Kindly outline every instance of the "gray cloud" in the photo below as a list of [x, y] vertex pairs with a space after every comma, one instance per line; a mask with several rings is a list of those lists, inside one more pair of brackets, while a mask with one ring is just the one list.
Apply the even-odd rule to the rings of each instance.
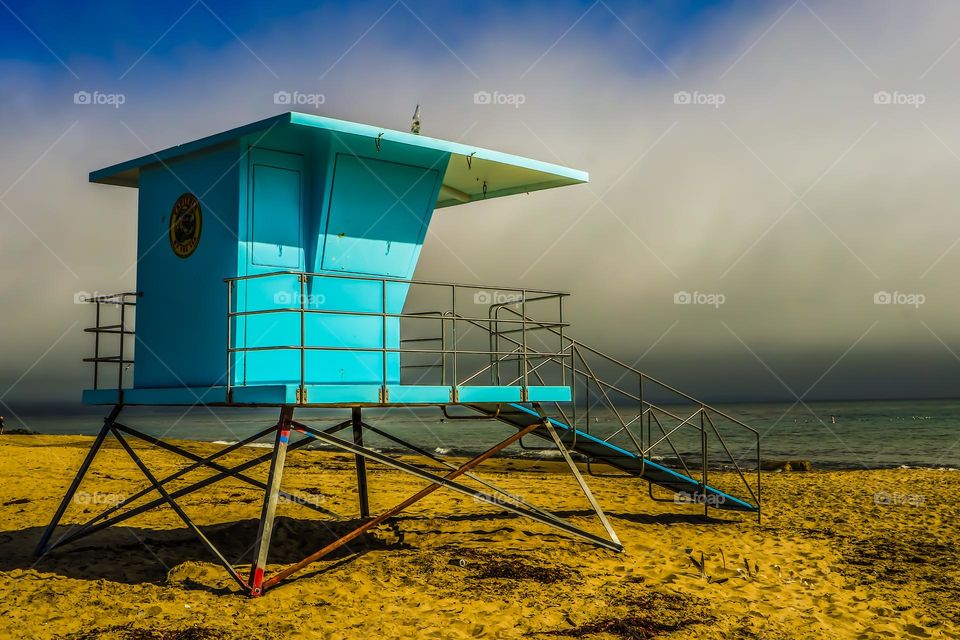
[[[416, 274], [422, 278], [518, 284], [571, 291], [572, 333], [632, 362], [672, 327], [640, 367], [710, 398], [790, 398], [768, 367], [798, 394], [804, 391], [860, 339], [811, 393], [823, 397], [955, 395], [960, 363], [942, 343], [960, 353], [953, 274], [960, 260], [960, 221], [954, 213], [960, 130], [955, 113], [960, 47], [952, 50], [960, 6], [870, 2], [839, 6], [823, 3], [784, 5], [765, 15], [741, 13], [727, 16], [700, 39], [662, 56], [675, 78], [620, 24], [598, 8], [544, 55], [577, 16], [567, 13], [521, 28], [507, 18], [485, 20], [483, 32], [464, 41], [439, 33], [459, 59], [400, 7], [328, 72], [330, 66], [375, 17], [358, 12], [334, 30], [324, 12], [245, 41], [261, 60], [238, 43], [218, 52], [184, 48], [162, 59], [147, 57], [119, 82], [115, 70], [76, 63], [81, 80], [41, 81], [31, 67], [4, 61], [1, 194], [72, 125], [70, 132], [2, 198], [23, 222], [0, 205], [0, 389], [7, 390], [77, 319], [86, 324], [88, 309], [72, 304], [75, 291], [131, 289], [136, 198], [134, 191], [86, 184], [87, 171], [159, 148], [277, 113], [273, 91], [323, 92], [322, 114], [404, 128], [416, 103], [423, 104], [424, 132], [589, 170], [592, 184], [439, 211]], [[74, 399], [90, 374], [79, 361], [91, 346], [77, 326], [17, 384], [4, 402], [54, 396]], [[120, 109], [73, 105], [74, 90], [124, 91], [127, 101]], [[475, 90], [524, 94], [521, 107], [474, 105]], [[723, 294], [722, 307], [673, 304], [676, 291]], [[873, 304], [878, 291], [924, 294], [921, 307]], [[657, 51], [655, 25], [640, 13], [622, 18]], [[675, 104], [674, 94], [685, 90], [694, 101], [722, 94], [723, 104]], [[920, 93], [925, 104], [876, 104], [875, 93], [888, 92], [892, 103]]]

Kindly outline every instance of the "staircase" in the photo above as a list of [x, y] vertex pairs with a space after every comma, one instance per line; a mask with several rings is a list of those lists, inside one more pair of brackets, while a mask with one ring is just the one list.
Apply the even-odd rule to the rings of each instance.
[[[711, 486], [596, 437], [548, 417], [565, 446], [592, 461], [605, 464], [640, 478], [683, 497], [687, 501], [719, 509], [759, 513], [759, 503], [755, 504], [742, 500]], [[499, 420], [518, 429], [522, 429], [544, 419], [537, 411], [520, 404], [480, 404], [466, 406], [490, 418]], [[532, 434], [547, 440], [552, 440], [546, 428], [536, 429]]]
[[[740, 420], [564, 334], [562, 323], [538, 322], [511, 303], [490, 306], [489, 321], [471, 323], [490, 339], [490, 352], [503, 354], [466, 379], [488, 376], [490, 384], [531, 386], [563, 383], [571, 388], [571, 403], [465, 404], [482, 418], [496, 419], [519, 429], [548, 418], [567, 448], [584, 456], [592, 473], [594, 465], [604, 465], [649, 482], [650, 497], [655, 501], [700, 504], [707, 515], [710, 508], [760, 514], [760, 434]], [[531, 433], [553, 443], [545, 426]], [[523, 332], [515, 327], [522, 322]]]

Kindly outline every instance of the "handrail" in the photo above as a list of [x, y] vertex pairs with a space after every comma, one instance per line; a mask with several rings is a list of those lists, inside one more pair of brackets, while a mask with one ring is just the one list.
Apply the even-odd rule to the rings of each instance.
[[[542, 327], [561, 339], [561, 353], [569, 349], [572, 355], [568, 366], [544, 353], [548, 360], [570, 368], [574, 417], [573, 422], [567, 421], [576, 430], [578, 398], [574, 386], [579, 376], [586, 382], [586, 432], [590, 431], [590, 410], [595, 402], [591, 397], [590, 382], [596, 386], [594, 396], [613, 413], [620, 427], [604, 439], [607, 443], [622, 433], [626, 434], [644, 462], [661, 443], [667, 443], [688, 476], [693, 478], [683, 457], [670, 437], [686, 426], [698, 433], [701, 444], [701, 493], [706, 514], [710, 505], [707, 499], [707, 482], [709, 462], [709, 440], [711, 431], [756, 505], [759, 519], [761, 482], [760, 467], [760, 433], [742, 421], [677, 389], [613, 357], [568, 336], [564, 336], [561, 329]], [[756, 492], [746, 477], [737, 457], [733, 455], [711, 415], [724, 419], [751, 435], [756, 444]], [[684, 418], [644, 398], [643, 390], [645, 382], [672, 394], [694, 406], [693, 413]], [[504, 310], [524, 321], [528, 318], [506, 304], [491, 306], [489, 319], [492, 349], [497, 349], [501, 338], [513, 344], [519, 343], [508, 335], [509, 331], [498, 331], [501, 322], [508, 321], [499, 314]], [[622, 372], [615, 382], [611, 383], [599, 377], [588, 361], [587, 355], [598, 358], [618, 367]], [[616, 403], [609, 395], [608, 390], [640, 404], [640, 413], [628, 421], [624, 419]], [[638, 381], [638, 390], [636, 394], [621, 387], [620, 380], [632, 373]], [[642, 427], [639, 440], [630, 427], [642, 419], [647, 416], [647, 437], [644, 445]], [[677, 421], [668, 431], [658, 417], [665, 416]], [[650, 429], [654, 421], [662, 434], [655, 442]], [[559, 403], [555, 403], [562, 416], [566, 417]], [[530, 357], [535, 357], [537, 351], [533, 350]]]
[[[136, 298], [141, 297], [142, 292], [120, 292], [116, 293], [81, 297], [76, 301], [96, 305], [95, 326], [83, 328], [83, 332], [94, 334], [94, 357], [83, 358], [83, 362], [93, 363], [93, 389], [99, 389], [99, 369], [101, 363], [117, 365], [117, 389], [119, 395], [124, 387], [124, 379], [125, 365], [134, 365], [134, 360], [125, 356], [125, 340], [127, 336], [135, 335], [135, 329], [127, 329], [127, 307], [136, 307]], [[101, 335], [116, 335], [118, 343], [118, 355], [105, 356], [100, 354], [101, 340]], [[102, 308], [103, 304], [119, 308], [119, 321], [109, 324], [102, 324]]]
[[486, 284], [478, 284], [456, 283], [437, 281], [406, 279], [382, 276], [367, 276], [351, 274], [347, 274], [292, 271], [288, 270], [258, 274], [254, 274], [224, 278], [224, 283], [287, 275], [298, 276], [346, 279], [376, 282], [385, 282], [403, 284], [437, 286], [454, 286], [466, 289], [493, 289], [498, 291], [521, 292], [540, 294], [545, 294], [547, 299], [563, 296], [566, 297], [571, 296], [569, 292], [554, 291], [528, 288], [509, 287]]
[[[459, 327], [489, 323], [491, 319], [457, 312], [458, 293], [480, 291], [473, 295], [475, 304], [489, 306], [491, 294], [481, 295], [484, 289], [497, 289], [495, 304], [500, 304], [500, 294], [511, 295], [509, 304], [516, 304], [525, 310], [527, 303], [541, 303], [563, 299], [568, 293], [535, 289], [498, 287], [348, 274], [299, 272], [290, 270], [225, 278], [227, 293], [227, 346], [226, 350], [227, 396], [231, 402], [233, 387], [240, 383], [234, 379], [235, 361], [239, 363], [238, 354], [268, 351], [296, 350], [300, 352], [300, 398], [304, 397], [307, 387], [307, 353], [319, 351], [369, 353], [381, 353], [380, 374], [371, 370], [372, 377], [380, 376], [382, 391], [381, 401], [386, 401], [387, 383], [398, 365], [400, 371], [416, 368], [426, 370], [417, 381], [422, 380], [429, 370], [437, 368], [441, 371], [441, 383], [446, 385], [449, 370], [454, 388], [465, 383], [457, 368], [465, 357], [488, 356], [492, 362], [517, 357], [522, 361], [524, 371], [529, 372], [528, 359], [565, 358], [571, 356], [559, 350], [546, 353], [537, 353], [531, 349], [505, 351], [494, 349], [473, 348], [462, 341], [468, 332], [458, 337]], [[332, 344], [330, 340], [311, 344], [307, 340], [307, 318], [320, 316], [378, 318], [383, 325], [379, 342], [362, 346]], [[320, 280], [326, 278], [375, 283], [380, 299], [379, 308], [369, 309], [334, 308], [330, 303], [320, 309], [306, 296], [308, 283], [318, 285], [312, 278]], [[283, 344], [258, 345], [255, 341], [234, 343], [235, 330], [240, 320], [270, 314], [298, 314], [300, 319], [300, 341], [291, 335]], [[285, 292], [285, 297], [299, 296], [292, 306], [286, 298], [280, 305], [251, 308], [236, 305], [239, 282], [276, 277], [297, 279]], [[448, 310], [411, 311], [404, 308], [390, 309], [389, 285], [444, 287], [449, 293]], [[511, 333], [521, 333], [521, 343], [530, 332], [545, 330], [564, 330], [562, 313], [557, 320], [546, 322], [531, 319], [527, 314], [502, 319], [496, 330], [503, 331], [506, 326]], [[397, 334], [395, 344], [388, 343], [388, 321], [399, 323], [405, 320], [439, 321], [439, 335], [432, 334], [432, 328], [408, 338]], [[440, 356], [437, 362], [430, 364], [388, 363], [388, 356], [414, 354]], [[526, 383], [521, 392], [526, 399]], [[437, 295], [428, 293], [431, 300]]]
[[[640, 376], [644, 379], [665, 389], [691, 402], [701, 405], [726, 419], [736, 423], [745, 428], [755, 433], [760, 434], [757, 430], [744, 423], [738, 419], [687, 394], [674, 387], [639, 370], [632, 366], [625, 363], [614, 357], [602, 352], [568, 336], [565, 336], [569, 341], [577, 346], [609, 361]], [[502, 307], [507, 311], [511, 313], [517, 314], [517, 312], [507, 307]], [[554, 331], [558, 336], [559, 332]]]
[[[579, 375], [594, 382], [622, 426], [604, 440], [609, 441], [621, 433], [626, 433], [645, 461], [660, 443], [666, 442], [688, 475], [692, 477], [689, 468], [670, 437], [685, 426], [701, 433], [701, 441], [706, 435], [703, 420], [707, 421], [750, 494], [759, 507], [759, 478], [756, 493], [746, 480], [742, 470], [710, 416], [710, 412], [744, 428], [755, 436], [758, 448], [757, 467], [759, 473], [759, 433], [741, 421], [666, 384], [646, 374], [572, 338], [568, 338], [569, 344], [561, 347], [560, 353], [570, 350], [583, 362], [585, 369], [577, 367], [574, 359], [570, 369], [574, 380]], [[691, 402], [697, 407], [691, 415], [683, 417], [667, 409], [643, 400], [642, 395], [635, 395], [614, 383], [607, 382], [595, 374], [580, 351], [581, 347], [593, 354], [603, 357], [649, 381]], [[626, 421], [606, 392], [605, 388], [640, 402], [641, 410], [638, 415]], [[653, 419], [663, 435], [655, 441], [648, 435], [646, 447], [642, 441], [642, 432], [640, 442], [629, 428], [646, 416]], [[473, 379], [523, 349], [521, 342], [508, 336], [506, 331], [491, 339], [502, 337], [517, 347], [497, 359], [474, 373], [467, 379]], [[543, 361], [530, 369], [543, 385], [544, 381], [538, 370], [550, 361], [560, 363], [553, 354], [530, 349], [529, 358], [544, 357]], [[668, 432], [655, 412], [678, 421]], [[553, 403], [567, 424], [572, 424], [560, 403]], [[489, 330], [480, 320], [467, 323], [484, 330]], [[507, 383], [514, 384], [521, 379], [517, 376]], [[515, 310], [502, 306], [512, 313], [516, 314]], [[495, 319], [494, 323], [507, 321], [503, 319]], [[699, 416], [701, 425], [693, 421]], [[705, 468], [700, 474], [706, 479]]]

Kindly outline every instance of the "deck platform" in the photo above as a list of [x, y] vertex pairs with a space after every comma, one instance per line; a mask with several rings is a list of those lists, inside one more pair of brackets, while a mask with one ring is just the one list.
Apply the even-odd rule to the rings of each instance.
[[571, 390], [569, 386], [528, 386], [525, 391], [522, 386], [490, 386], [468, 385], [464, 386], [386, 385], [386, 398], [381, 398], [381, 385], [341, 385], [327, 384], [305, 385], [306, 399], [299, 398], [297, 384], [238, 385], [230, 388], [229, 395], [226, 386], [154, 388], [130, 388], [122, 390], [122, 401], [117, 389], [88, 389], [83, 391], [83, 403], [91, 405], [167, 405], [172, 406], [201, 404], [215, 406], [279, 406], [288, 405], [338, 407], [351, 406], [392, 406], [415, 405], [429, 406], [468, 403], [565, 402], [571, 402]]

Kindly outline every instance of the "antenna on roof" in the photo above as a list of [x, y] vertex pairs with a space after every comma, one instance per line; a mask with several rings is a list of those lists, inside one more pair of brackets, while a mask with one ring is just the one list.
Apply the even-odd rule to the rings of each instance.
[[415, 111], [413, 115], [410, 128], [410, 132], [416, 135], [419, 135], [421, 131], [420, 110], [420, 106], [421, 105], [417, 104]]

